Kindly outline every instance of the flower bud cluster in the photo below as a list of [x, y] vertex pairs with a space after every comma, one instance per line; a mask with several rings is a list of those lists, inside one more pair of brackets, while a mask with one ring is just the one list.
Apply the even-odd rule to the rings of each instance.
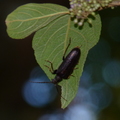
[[92, 19], [88, 18], [89, 15], [95, 16], [95, 11], [99, 9], [100, 8], [102, 8], [107, 7], [110, 2], [112, 2], [112, 0], [69, 0], [70, 2], [70, 7], [71, 5], [70, 9], [70, 13], [72, 18], [74, 18], [74, 23], [80, 25], [78, 26], [82, 26], [84, 22], [85, 19], [87, 19], [87, 20], [91, 25], [92, 23]]

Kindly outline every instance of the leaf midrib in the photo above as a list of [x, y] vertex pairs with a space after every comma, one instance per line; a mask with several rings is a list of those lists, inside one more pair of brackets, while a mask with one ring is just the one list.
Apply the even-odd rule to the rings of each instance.
[[54, 16], [65, 14], [69, 14], [68, 10], [66, 13], [66, 11], [64, 12], [60, 12], [53, 14], [45, 15], [41, 17], [35, 17], [31, 19], [19, 20], [7, 21], [5, 22], [8, 23], [20, 21], [24, 22], [25, 21], [29, 21], [41, 19]]

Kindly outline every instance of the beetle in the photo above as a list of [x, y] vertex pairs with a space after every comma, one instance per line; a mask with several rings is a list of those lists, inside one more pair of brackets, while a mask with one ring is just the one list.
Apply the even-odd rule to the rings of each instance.
[[65, 51], [63, 56], [63, 60], [59, 67], [57, 68], [59, 69], [54, 70], [53, 67], [53, 65], [50, 61], [46, 60], [46, 61], [50, 63], [51, 67], [49, 67], [45, 65], [49, 70], [52, 74], [56, 74], [55, 78], [51, 80], [53, 81], [50, 82], [41, 82], [44, 83], [52, 83], [56, 85], [61, 81], [64, 79], [68, 79], [71, 74], [72, 74], [75, 67], [77, 65], [80, 58], [81, 52], [80, 48], [78, 47], [73, 48], [67, 56], [65, 58], [65, 55], [71, 43], [71, 39], [70, 38], [69, 43]]
[[72, 74], [74, 69], [78, 62], [81, 54], [80, 48], [78, 47], [76, 47], [72, 49], [71, 52], [64, 58], [63, 56], [63, 61], [60, 66], [59, 66], [57, 70], [53, 70], [53, 67], [52, 63], [50, 61], [46, 61], [49, 62], [51, 65], [52, 71], [53, 71], [52, 74], [56, 74], [55, 78], [51, 80], [53, 81], [50, 81], [54, 84], [57, 84], [64, 79], [68, 79], [71, 74]]

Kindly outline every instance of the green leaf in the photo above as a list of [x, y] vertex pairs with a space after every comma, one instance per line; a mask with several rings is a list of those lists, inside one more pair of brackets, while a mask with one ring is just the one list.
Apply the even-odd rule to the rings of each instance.
[[39, 4], [31, 3], [29, 4], [23, 5], [19, 7], [10, 14], [8, 16], [6, 19], [7, 31], [9, 36], [16, 39], [21, 39], [27, 37], [27, 36], [41, 28], [42, 28], [47, 25], [52, 21], [53, 21], [57, 18], [66, 14], [69, 14], [69, 12], [67, 8], [59, 5], [51, 4]]
[[[98, 42], [100, 34], [101, 28], [101, 24], [99, 15], [96, 15], [96, 17], [94, 21], [93, 19], [92, 27], [86, 22], [85, 21], [83, 28], [75, 27], [75, 26], [72, 20], [71, 22], [69, 15], [65, 15], [57, 18], [48, 25], [45, 27], [37, 31], [34, 37], [33, 42], [33, 50], [34, 48], [36, 58], [38, 63], [47, 75], [51, 81], [55, 76], [56, 75], [51, 74], [47, 67], [45, 67], [45, 65], [50, 66], [50, 64], [44, 60], [48, 60], [52, 62], [53, 64], [54, 69], [57, 69], [61, 63], [64, 52], [68, 44], [70, 37], [71, 39], [71, 44], [68, 50], [67, 51], [67, 55], [74, 47], [79, 46], [80, 46], [81, 51], [81, 55], [79, 63], [76, 67], [79, 69], [74, 70], [73, 75], [76, 77], [70, 76], [70, 78], [66, 80], [65, 79], [61, 82], [59, 84], [61, 87], [62, 93], [61, 97], [62, 96], [61, 100], [62, 108], [66, 108], [74, 98], [75, 97], [78, 90], [80, 77], [82, 73], [84, 64], [89, 50], [91, 48]], [[62, 98], [64, 98], [68, 101], [66, 101]]]

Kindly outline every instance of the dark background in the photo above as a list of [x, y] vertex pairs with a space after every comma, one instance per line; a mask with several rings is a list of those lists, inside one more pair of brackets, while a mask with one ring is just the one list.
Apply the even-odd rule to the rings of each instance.
[[[65, 120], [67, 119], [72, 120], [73, 116], [75, 116], [74, 120], [91, 120], [92, 117], [96, 120], [120, 120], [120, 62], [120, 23], [118, 22], [120, 19], [120, 8], [118, 7], [113, 10], [109, 9], [99, 12], [101, 16], [102, 24], [102, 31], [101, 38], [97, 46], [92, 49], [89, 53], [86, 63], [84, 71], [85, 73], [81, 79], [80, 90], [80, 95], [85, 93], [81, 91], [81, 88], [88, 89], [94, 91], [96, 91], [95, 87], [91, 88], [91, 86], [99, 85], [103, 85], [99, 91], [95, 92], [92, 92], [92, 102], [96, 104], [97, 108], [89, 105], [88, 109], [85, 109], [84, 104], [86, 107], [86, 98], [82, 96], [78, 96], [75, 101], [71, 103], [70, 107], [64, 110], [60, 109], [60, 96], [56, 97], [52, 102], [41, 107], [40, 105], [36, 106], [30, 104], [25, 99], [23, 93], [23, 87], [26, 81], [29, 80], [31, 73], [38, 65], [36, 62], [34, 55], [34, 52], [32, 48], [32, 41], [33, 35], [21, 40], [12, 39], [7, 35], [6, 30], [5, 20], [8, 14], [21, 5], [28, 3], [54, 3], [69, 7], [69, 2], [66, 0], [28, 0], [30, 1], [24, 0], [10, 0], [4, 1], [0, 0], [0, 29], [1, 33], [0, 42], [0, 120], [50, 120], [61, 119]], [[72, 110], [76, 104], [76, 102], [78, 106], [79, 104], [81, 109], [77, 109], [72, 112]], [[85, 80], [89, 77], [88, 72], [91, 76], [90, 82], [85, 83]], [[84, 119], [76, 116], [77, 111], [79, 115], [84, 116]], [[89, 117], [85, 118], [87, 115], [87, 111], [89, 110], [93, 112], [88, 114]], [[69, 118], [70, 110], [72, 115], [71, 119]], [[112, 82], [103, 79], [108, 79], [110, 78]], [[95, 94], [101, 99], [96, 99]], [[109, 62], [110, 67], [106, 68]], [[43, 73], [39, 70], [42, 75], [43, 77]], [[88, 99], [87, 103], [90, 104]], [[83, 101], [80, 99], [83, 97]], [[84, 109], [85, 116], [83, 111]], [[106, 74], [107, 78], [105, 76]]]

